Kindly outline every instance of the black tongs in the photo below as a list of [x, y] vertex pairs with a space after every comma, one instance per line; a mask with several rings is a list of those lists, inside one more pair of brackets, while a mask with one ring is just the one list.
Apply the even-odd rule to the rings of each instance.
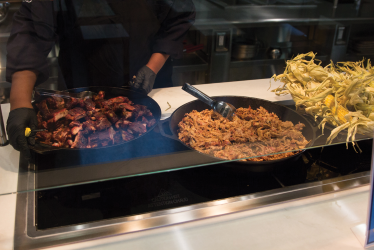
[[218, 114], [227, 119], [232, 120], [233, 115], [236, 110], [236, 108], [231, 104], [222, 101], [218, 101], [220, 102], [214, 100], [204, 93], [187, 83], [185, 83], [182, 88], [183, 90], [199, 99], [200, 100], [207, 104]]

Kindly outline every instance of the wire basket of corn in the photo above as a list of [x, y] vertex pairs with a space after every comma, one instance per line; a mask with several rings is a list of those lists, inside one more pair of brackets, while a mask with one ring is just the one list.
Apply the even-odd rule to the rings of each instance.
[[354, 62], [342, 62], [335, 65], [331, 60], [331, 63], [325, 67], [321, 67], [321, 61], [315, 58], [317, 54], [310, 52], [305, 54], [301, 54], [292, 59], [287, 61], [287, 65], [283, 74], [273, 76], [273, 79], [281, 81], [284, 85], [272, 90], [275, 94], [280, 95], [290, 94], [295, 102], [297, 109], [304, 109], [309, 114], [319, 121], [319, 126], [323, 131], [327, 122], [335, 127], [328, 138], [326, 143], [331, 144], [334, 138], [343, 130], [347, 131], [347, 143], [351, 141], [354, 145], [355, 137], [357, 133], [364, 134], [374, 133], [374, 70], [369, 59], [365, 65], [365, 60]]

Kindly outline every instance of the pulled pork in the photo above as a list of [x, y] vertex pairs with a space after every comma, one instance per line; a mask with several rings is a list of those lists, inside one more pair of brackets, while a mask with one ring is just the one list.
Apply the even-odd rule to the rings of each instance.
[[[215, 114], [213, 110], [206, 110], [199, 112], [195, 110], [185, 115], [185, 116], [179, 124], [179, 139], [187, 145], [203, 153], [220, 158], [229, 160], [240, 159], [243, 161], [269, 161], [284, 158], [296, 154], [309, 143], [305, 138], [301, 131], [305, 125], [302, 122], [295, 125], [289, 121], [281, 121], [276, 114], [270, 113], [262, 107], [255, 110], [250, 107], [237, 109], [232, 121], [230, 121]], [[286, 153], [273, 154], [278, 152], [284, 152]]]

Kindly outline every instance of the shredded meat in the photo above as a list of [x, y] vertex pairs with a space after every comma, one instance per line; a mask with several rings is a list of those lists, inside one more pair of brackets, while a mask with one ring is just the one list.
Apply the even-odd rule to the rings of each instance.
[[[179, 139], [187, 145], [203, 153], [227, 160], [241, 159], [243, 161], [266, 161], [279, 159], [291, 156], [297, 153], [309, 143], [303, 135], [301, 131], [305, 125], [301, 123], [295, 125], [289, 121], [281, 121], [276, 114], [270, 113], [262, 107], [255, 110], [250, 107], [237, 109], [232, 121], [230, 121], [217, 115], [211, 110], [206, 110], [199, 112], [195, 110], [185, 115], [185, 116], [179, 124]], [[287, 152], [277, 154], [277, 152]]]

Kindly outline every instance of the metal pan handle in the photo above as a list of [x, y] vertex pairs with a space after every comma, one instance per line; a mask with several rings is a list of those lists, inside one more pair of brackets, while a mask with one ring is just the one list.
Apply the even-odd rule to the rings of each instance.
[[158, 124], [159, 130], [162, 136], [175, 140], [179, 141], [179, 138], [175, 135], [174, 134], [170, 135], [165, 133], [163, 126], [164, 123], [168, 123], [170, 122], [170, 118], [164, 120], [160, 120]]
[[182, 87], [183, 90], [199, 99], [201, 101], [202, 101], [207, 104], [212, 108], [215, 102], [215, 101], [209, 97], [209, 96], [197, 89], [191, 85], [187, 83], [184, 83], [184, 84]]

